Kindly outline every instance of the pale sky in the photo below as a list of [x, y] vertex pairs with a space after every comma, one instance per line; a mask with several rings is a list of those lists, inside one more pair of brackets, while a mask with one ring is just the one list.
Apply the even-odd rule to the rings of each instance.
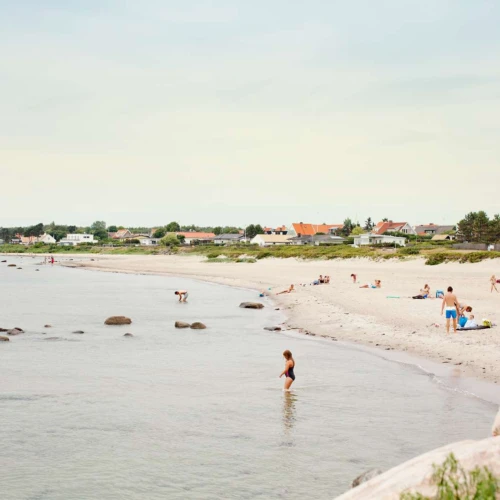
[[0, 4], [0, 175], [1, 197], [0, 226], [27, 225], [41, 221], [85, 225], [101, 219], [110, 224], [157, 226], [173, 220], [204, 225], [289, 224], [293, 222], [340, 223], [348, 216], [363, 223], [367, 216], [419, 223], [456, 223], [466, 212], [484, 209], [491, 215], [500, 211], [500, 2], [496, 0], [220, 0], [206, 1], [178, 0], [3, 0]]

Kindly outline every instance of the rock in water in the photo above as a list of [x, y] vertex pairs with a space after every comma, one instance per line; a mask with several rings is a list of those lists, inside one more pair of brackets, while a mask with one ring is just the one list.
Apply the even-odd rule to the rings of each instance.
[[15, 328], [7, 331], [7, 335], [14, 336], [19, 334], [24, 333], [22, 329], [21, 331], [20, 329]]
[[10, 339], [9, 338], [4, 336], [0, 336], [0, 342], [10, 341]]
[[241, 308], [256, 309], [260, 309], [264, 308], [264, 305], [262, 303], [250, 302], [242, 302], [239, 307]]
[[281, 331], [281, 327], [277, 326], [272, 326], [270, 327], [264, 327], [264, 330], [271, 331]]
[[125, 333], [124, 336], [125, 337], [133, 337], [133, 334], [129, 333]]
[[188, 323], [180, 321], [176, 321], [175, 324], [175, 328], [188, 328], [192, 326]]
[[16, 327], [13, 329], [20, 331], [18, 332], [24, 333], [24, 330], [22, 328]]
[[16, 264], [8, 264], [8, 267], [16, 267]]
[[200, 322], [195, 322], [190, 325], [191, 330], [192, 329], [206, 329], [206, 325]]
[[381, 474], [383, 472], [379, 469], [375, 468], [367, 471], [362, 474], [353, 480], [352, 484], [352, 488], [354, 488], [358, 486], [363, 483], [364, 483]]
[[0, 262], [5, 263], [7, 262], [7, 260], [3, 260]]
[[105, 322], [106, 325], [128, 325], [132, 323], [131, 319], [124, 316], [114, 316], [107, 318]]
[[0, 328], [0, 332], [7, 332], [9, 329]]
[[50, 328], [53, 326], [49, 324], [47, 324], [43, 326], [45, 327], [43, 328]]
[[71, 333], [76, 334], [84, 334], [84, 331], [80, 330], [76, 330], [78, 331], [74, 331]]

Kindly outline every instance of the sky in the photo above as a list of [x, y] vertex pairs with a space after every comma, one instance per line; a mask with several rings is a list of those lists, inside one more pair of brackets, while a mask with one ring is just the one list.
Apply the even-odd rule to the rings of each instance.
[[37, 222], [88, 225], [97, 219], [124, 226], [157, 226], [175, 220], [183, 224], [243, 226], [252, 223], [275, 226], [294, 222], [341, 223], [347, 216], [362, 223], [369, 217], [376, 221], [384, 218], [415, 223], [454, 224], [470, 211], [484, 210], [491, 215], [500, 211], [500, 3], [496, 0], [239, 0], [43, 0], [1, 0], [0, 9], [0, 226], [32, 225]]

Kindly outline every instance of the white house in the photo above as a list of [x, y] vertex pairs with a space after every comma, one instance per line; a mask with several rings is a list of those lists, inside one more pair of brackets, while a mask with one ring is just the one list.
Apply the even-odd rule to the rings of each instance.
[[89, 234], [67, 234], [66, 238], [63, 238], [59, 243], [60, 245], [67, 246], [75, 246], [84, 243], [96, 243], [93, 235]]
[[406, 246], [406, 238], [389, 235], [385, 235], [370, 233], [365, 233], [354, 237], [354, 245], [359, 246], [379, 244], [387, 244], [385, 243], [393, 244], [399, 246]]
[[222, 234], [215, 236], [214, 241], [213, 239], [214, 244], [219, 245], [237, 244], [245, 241], [249, 241], [244, 239], [244, 235], [236, 233], [237, 234]]
[[288, 245], [292, 245], [292, 241], [290, 240], [290, 236], [286, 235], [268, 234], [259, 234], [254, 237], [250, 242], [252, 244], [256, 244], [260, 246]]
[[55, 238], [53, 238], [50, 234], [46, 234], [46, 233], [44, 234], [38, 238], [38, 242], [41, 242], [47, 244], [55, 244], [56, 242]]

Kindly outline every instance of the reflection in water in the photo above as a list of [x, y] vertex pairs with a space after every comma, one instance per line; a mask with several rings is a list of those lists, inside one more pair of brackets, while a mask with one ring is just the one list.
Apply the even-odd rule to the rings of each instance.
[[296, 404], [297, 398], [296, 394], [288, 391], [284, 391], [283, 396], [283, 419], [284, 429], [286, 434], [293, 429], [293, 427], [295, 420]]

